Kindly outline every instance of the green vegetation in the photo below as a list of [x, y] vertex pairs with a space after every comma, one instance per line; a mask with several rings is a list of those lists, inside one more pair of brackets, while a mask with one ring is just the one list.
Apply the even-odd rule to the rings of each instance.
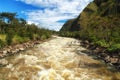
[[[76, 37], [84, 40], [88, 40], [96, 45], [97, 45], [101, 46], [106, 47], [109, 52], [120, 52], [120, 0], [95, 0], [89, 4], [83, 11], [78, 18], [73, 21], [71, 21], [73, 22], [67, 25], [70, 26], [66, 28], [64, 25], [62, 29], [61, 30], [60, 35], [62, 36], [68, 36], [73, 37], [77, 38]], [[76, 32], [75, 32], [74, 28], [76, 28], [76, 25], [79, 25], [80, 30]], [[74, 25], [69, 25], [71, 24], [76, 24]], [[68, 33], [69, 30], [69, 35]], [[65, 28], [67, 29], [64, 29]], [[64, 32], [64, 35], [63, 34]]]
[[51, 31], [47, 29], [39, 28], [34, 24], [27, 24], [27, 23], [24, 19], [20, 18], [18, 18], [16, 17], [16, 13], [15, 13], [4, 12], [0, 13], [0, 48], [4, 47], [4, 46], [16, 44], [26, 42], [32, 40], [41, 40], [46, 39], [50, 37], [51, 37], [52, 31]]

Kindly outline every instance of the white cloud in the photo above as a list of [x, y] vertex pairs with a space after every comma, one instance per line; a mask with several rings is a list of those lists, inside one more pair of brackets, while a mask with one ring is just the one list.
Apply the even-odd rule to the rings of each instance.
[[76, 18], [79, 14], [90, 1], [93, 1], [91, 0], [18, 0], [16, 1], [21, 1], [27, 3], [25, 4], [30, 4], [37, 7], [41, 8], [41, 7], [45, 9], [34, 10], [25, 12], [25, 13], [28, 17], [28, 19], [27, 19], [29, 23], [32, 23], [39, 24], [44, 27], [51, 29], [58, 30], [61, 28], [64, 23], [63, 21], [63, 23], [58, 21], [62, 20], [66, 20], [69, 19]]

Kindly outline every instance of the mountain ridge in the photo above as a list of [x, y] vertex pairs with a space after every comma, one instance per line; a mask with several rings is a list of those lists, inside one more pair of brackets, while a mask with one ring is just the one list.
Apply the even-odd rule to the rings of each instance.
[[[71, 23], [71, 20], [68, 20], [63, 26], [60, 31], [79, 31], [81, 27], [82, 28], [83, 28], [89, 25], [89, 24], [93, 24], [93, 20], [95, 19], [96, 21], [100, 21], [100, 19], [104, 20], [105, 19], [112, 19], [119, 20], [120, 14], [120, 1], [118, 0], [94, 0], [94, 1], [87, 5], [87, 6], [77, 18], [73, 20], [73, 18]], [[108, 20], [107, 24], [109, 22]], [[119, 22], [120, 21], [116, 22], [119, 23]]]

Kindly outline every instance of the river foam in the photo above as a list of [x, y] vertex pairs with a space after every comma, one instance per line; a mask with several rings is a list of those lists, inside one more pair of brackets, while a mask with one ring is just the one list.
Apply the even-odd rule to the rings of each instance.
[[118, 75], [113, 75], [113, 73], [108, 70], [107, 69], [105, 65], [99, 61], [96, 60], [89, 56], [84, 53], [80, 52], [80, 54], [77, 53], [77, 51], [87, 50], [85, 48], [81, 47], [80, 48], [80, 43], [78, 40], [70, 38], [58, 37], [54, 37], [56, 38], [49, 41], [48, 41], [36, 46], [36, 47], [30, 50], [24, 52], [18, 55], [13, 56], [6, 58], [9, 64], [7, 66], [3, 67], [0, 68], [0, 80], [107, 80], [120, 79], [119, 76], [120, 74], [118, 73], [114, 73]]

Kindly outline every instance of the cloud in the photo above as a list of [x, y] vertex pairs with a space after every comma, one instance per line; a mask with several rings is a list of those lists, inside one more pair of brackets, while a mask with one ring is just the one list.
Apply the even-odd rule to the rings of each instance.
[[[24, 12], [28, 17], [27, 20], [29, 23], [34, 23], [38, 25], [42, 25], [40, 26], [48, 28], [50, 29], [59, 30], [62, 26], [64, 24], [64, 20], [65, 21], [69, 19], [76, 18], [79, 14], [90, 1], [93, 1], [91, 0], [18, 0], [16, 1], [21, 1], [27, 4], [29, 4], [37, 7], [41, 9], [35, 10], [31, 10]], [[61, 20], [62, 22], [60, 22]]]

